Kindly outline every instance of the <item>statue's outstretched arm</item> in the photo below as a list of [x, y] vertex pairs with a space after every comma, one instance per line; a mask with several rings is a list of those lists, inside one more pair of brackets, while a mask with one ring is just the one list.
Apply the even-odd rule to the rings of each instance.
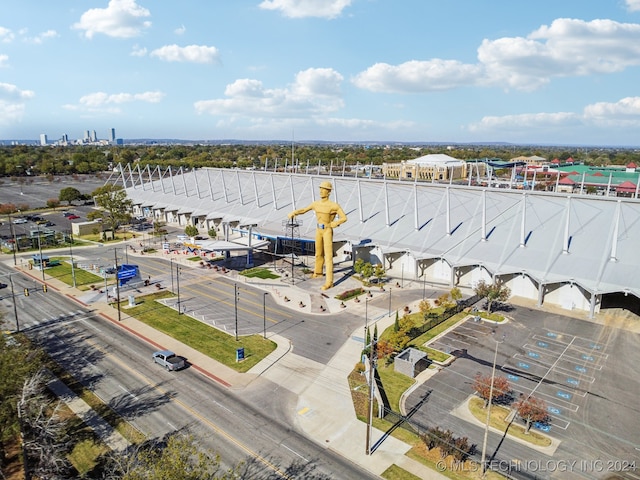
[[295, 216], [303, 214], [313, 209], [313, 204], [312, 204], [308, 206], [300, 209], [295, 210], [288, 214], [288, 219], [293, 219]]

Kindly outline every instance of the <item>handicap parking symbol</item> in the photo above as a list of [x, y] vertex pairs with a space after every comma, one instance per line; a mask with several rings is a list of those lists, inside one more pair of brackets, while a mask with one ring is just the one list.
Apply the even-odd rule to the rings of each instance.
[[543, 348], [547, 348], [548, 346], [548, 344], [544, 342], [540, 341], [539, 342], [538, 340], [537, 345]]
[[507, 377], [508, 379], [513, 381], [517, 381], [519, 380], [519, 376], [511, 374], [508, 374]]
[[544, 432], [549, 432], [551, 427], [549, 425], [541, 423], [542, 422], [534, 422], [533, 427]]
[[580, 357], [584, 360], [589, 361], [594, 361], [594, 358], [595, 357], [584, 354]]
[[580, 366], [575, 366], [575, 370], [581, 373], [586, 373], [587, 371], [588, 370], [584, 367]]
[[601, 348], [601, 346], [593, 343], [589, 345], [591, 349], [600, 350]]
[[579, 381], [575, 379], [571, 378], [567, 378], [567, 383], [573, 386], [577, 386], [579, 385]]
[[561, 412], [561, 410], [555, 407], [548, 407], [548, 411], [553, 414], [559, 415]]
[[527, 351], [527, 355], [530, 357], [534, 358], [538, 358], [541, 356], [538, 353], [529, 351], [528, 353]]
[[557, 334], [553, 332], [547, 332], [547, 334], [546, 334], [548, 337], [555, 338], [557, 337]]
[[522, 362], [519, 362], [518, 365], [518, 367], [525, 369], [529, 369], [530, 367], [530, 365], [526, 363]]
[[572, 395], [569, 393], [561, 391], [558, 391], [557, 394], [558, 397], [568, 400], [571, 399]]

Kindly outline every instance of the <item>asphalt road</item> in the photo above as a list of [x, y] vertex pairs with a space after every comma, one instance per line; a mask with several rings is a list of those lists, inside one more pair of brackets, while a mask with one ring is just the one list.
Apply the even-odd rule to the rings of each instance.
[[[219, 452], [226, 467], [245, 461], [246, 467], [245, 478], [320, 478], [324, 476], [349, 479], [375, 478], [362, 469], [293, 430], [293, 422], [286, 412], [294, 411], [295, 398], [267, 380], [258, 379], [241, 391], [233, 391], [221, 386], [190, 369], [179, 372], [167, 372], [150, 361], [153, 348], [59, 294], [35, 292], [28, 297], [17, 296], [21, 329], [37, 340], [52, 357], [146, 435], [159, 438], [174, 431], [192, 432], [201, 446]], [[18, 289], [32, 283], [18, 274], [12, 277]], [[2, 305], [7, 317], [11, 316], [6, 310], [11, 299], [3, 298]]]

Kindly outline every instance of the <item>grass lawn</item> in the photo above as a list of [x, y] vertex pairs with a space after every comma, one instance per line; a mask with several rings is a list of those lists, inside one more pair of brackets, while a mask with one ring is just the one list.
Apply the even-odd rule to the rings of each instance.
[[[510, 409], [497, 405], [491, 405], [491, 412], [490, 425], [495, 428], [503, 432], [509, 427], [508, 434], [538, 446], [550, 446], [551, 442], [550, 438], [532, 429], [526, 435], [524, 426], [515, 421], [508, 427], [509, 423], [505, 421], [510, 412]], [[469, 401], [469, 408], [472, 414], [481, 422], [486, 423], [486, 418], [487, 412], [484, 406], [484, 400], [474, 397]]]
[[279, 278], [280, 276], [275, 274], [268, 269], [264, 268], [256, 268], [248, 269], [239, 273], [242, 275], [250, 278], [273, 279]]
[[73, 276], [75, 276], [77, 287], [84, 286], [91, 284], [104, 282], [103, 278], [87, 271], [76, 267], [72, 276], [72, 271], [71, 264], [66, 262], [69, 257], [51, 257], [52, 261], [58, 260], [61, 264], [46, 269], [45, 273], [65, 283], [70, 286], [73, 285]]
[[394, 364], [386, 365], [386, 362], [381, 360], [378, 364], [378, 373], [384, 386], [384, 390], [388, 398], [391, 408], [398, 413], [400, 411], [399, 404], [402, 394], [416, 382], [411, 378], [403, 374], [395, 372], [394, 368]]
[[[138, 298], [139, 303], [134, 307], [125, 309], [126, 313], [198, 351], [230, 367], [239, 372], [246, 372], [264, 358], [276, 348], [275, 342], [265, 339], [260, 335], [242, 336], [236, 341], [234, 336], [227, 334], [186, 315], [178, 315], [178, 312], [155, 301], [157, 299], [172, 297], [171, 292], [158, 292]], [[241, 362], [236, 362], [236, 348], [245, 348], [245, 359]], [[121, 302], [121, 306], [125, 307], [125, 302]]]
[[382, 473], [381, 475], [384, 479], [389, 480], [421, 480], [420, 477], [414, 475], [406, 471], [394, 464], [393, 464]]

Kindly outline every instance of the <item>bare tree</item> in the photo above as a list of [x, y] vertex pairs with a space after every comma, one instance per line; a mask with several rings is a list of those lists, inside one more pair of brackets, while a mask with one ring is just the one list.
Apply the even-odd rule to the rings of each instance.
[[44, 393], [44, 388], [46, 377], [43, 369], [25, 380], [17, 408], [23, 444], [25, 476], [27, 480], [34, 474], [39, 478], [45, 478], [49, 480], [68, 479], [71, 466], [66, 456], [70, 445], [66, 439], [67, 423], [60, 418], [59, 411], [61, 404], [61, 399], [51, 403]]

